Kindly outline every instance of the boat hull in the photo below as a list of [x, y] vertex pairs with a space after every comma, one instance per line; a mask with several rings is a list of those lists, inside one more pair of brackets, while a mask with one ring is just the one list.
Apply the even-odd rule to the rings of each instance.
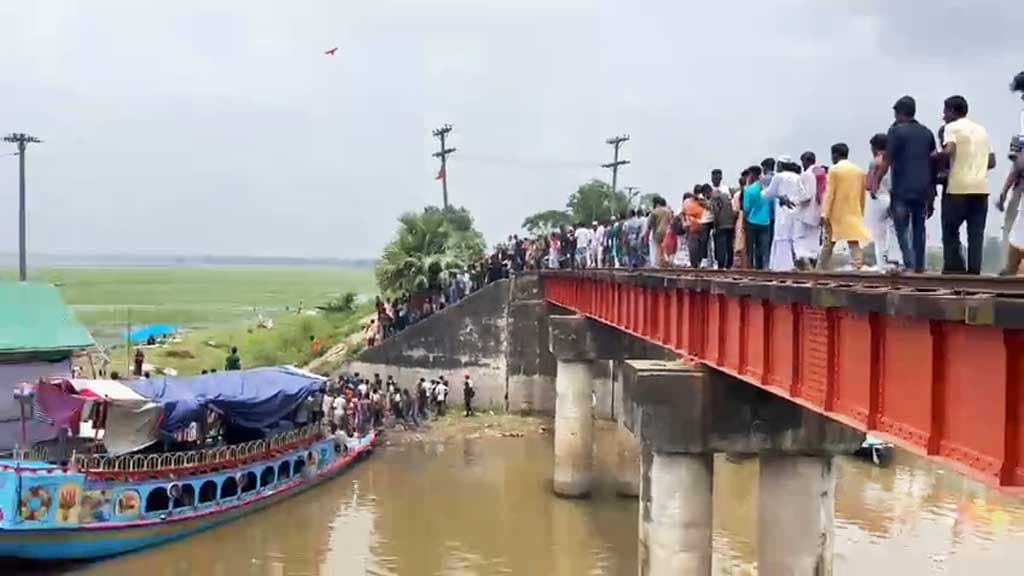
[[373, 441], [369, 441], [323, 468], [311, 477], [299, 477], [272, 490], [255, 492], [248, 498], [240, 499], [232, 506], [212, 509], [197, 515], [119, 526], [97, 525], [63, 529], [15, 530], [0, 530], [0, 557], [11, 557], [35, 560], [83, 560], [104, 558], [144, 549], [187, 537], [216, 527], [271, 506], [308, 490], [340, 475], [373, 451]]

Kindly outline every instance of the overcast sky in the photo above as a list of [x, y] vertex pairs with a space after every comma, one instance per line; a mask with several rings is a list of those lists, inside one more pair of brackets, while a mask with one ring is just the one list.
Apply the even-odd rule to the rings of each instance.
[[[47, 141], [29, 153], [29, 250], [57, 254], [111, 253], [337, 257], [373, 257], [392, 236], [397, 214], [441, 201], [432, 129], [446, 122], [454, 125], [449, 182], [452, 202], [469, 208], [490, 242], [516, 231], [525, 216], [543, 209], [563, 207], [568, 194], [588, 178], [609, 176], [598, 165], [611, 159], [606, 137], [629, 132], [623, 155], [634, 162], [620, 173], [620, 183], [663, 194], [676, 205], [682, 193], [718, 165], [733, 182], [739, 169], [766, 156], [814, 150], [823, 159], [833, 141], [848, 141], [858, 161], [867, 162], [867, 139], [891, 123], [891, 104], [904, 93], [917, 97], [920, 120], [937, 129], [944, 97], [960, 92], [970, 100], [972, 116], [989, 129], [1001, 163], [992, 176], [994, 190], [1005, 178], [1007, 142], [1017, 128], [1021, 102], [1006, 89], [1013, 74], [1023, 68], [1019, 5], [1006, 0], [810, 0], [697, 2], [624, 0], [141, 1], [1, 1], [0, 6], [0, 132], [27, 131]], [[17, 157], [0, 155], [0, 253], [17, 251]], [[322, 53], [337, 45], [334, 58]]]

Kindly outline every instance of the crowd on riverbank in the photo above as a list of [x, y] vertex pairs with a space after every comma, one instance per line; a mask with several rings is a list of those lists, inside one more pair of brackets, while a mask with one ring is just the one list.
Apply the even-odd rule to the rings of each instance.
[[[858, 270], [866, 268], [864, 250], [870, 243], [874, 248], [874, 268], [882, 272], [925, 272], [926, 222], [934, 213], [936, 197], [941, 198], [942, 273], [977, 274], [981, 273], [985, 227], [989, 206], [989, 172], [996, 167], [996, 157], [986, 129], [968, 117], [968, 101], [959, 95], [946, 99], [938, 138], [916, 119], [916, 101], [907, 95], [893, 105], [895, 121], [886, 133], [878, 133], [867, 142], [873, 158], [866, 169], [850, 161], [850, 145], [838, 142], [830, 147], [831, 165], [820, 164], [814, 152], [804, 151], [798, 161], [788, 154], [770, 157], [741, 171], [735, 188], [724, 183], [722, 170], [712, 170], [710, 183], [695, 185], [674, 210], [662, 196], [654, 196], [650, 207], [634, 209], [611, 220], [562, 229], [524, 243], [524, 268], [650, 267], [745, 268], [786, 271], [834, 268], [833, 251], [837, 243], [849, 246], [849, 266]], [[1013, 137], [1008, 156], [1011, 166], [994, 207], [1005, 213], [1002, 237], [1006, 256], [1001, 272], [1006, 275], [1018, 274], [1024, 250], [1024, 218], [1018, 208], [1024, 191], [1024, 136]], [[966, 227], [966, 259], [960, 231]]]
[[514, 272], [522, 272], [525, 268], [526, 242], [514, 236], [506, 243], [498, 244], [490, 254], [479, 261], [467, 264], [463, 270], [442, 274], [437, 290], [429, 290], [417, 295], [404, 294], [390, 299], [377, 298], [375, 304], [376, 315], [365, 328], [366, 345], [371, 346], [390, 337], [456, 303], [485, 286], [502, 279], [506, 279]]
[[[372, 379], [361, 377], [359, 373], [341, 375], [327, 383], [319, 397], [310, 399], [309, 418], [316, 422], [320, 422], [333, 433], [342, 432], [349, 436], [366, 434], [370, 430], [402, 424], [404, 428], [419, 428], [424, 422], [446, 416], [449, 410], [448, 399], [452, 384], [443, 374], [428, 381], [422, 377], [412, 388], [400, 386], [390, 374], [384, 381], [379, 374], [374, 374]], [[462, 413], [466, 416], [474, 415], [473, 400], [475, 396], [475, 386], [467, 373], [462, 381], [464, 403]]]

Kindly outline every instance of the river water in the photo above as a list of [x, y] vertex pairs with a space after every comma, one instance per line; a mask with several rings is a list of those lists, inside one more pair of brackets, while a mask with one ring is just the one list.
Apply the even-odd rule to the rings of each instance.
[[[374, 456], [335, 481], [261, 513], [186, 540], [141, 553], [72, 569], [75, 574], [143, 574], [147, 576], [312, 575], [540, 575], [637, 574], [637, 501], [615, 497], [611, 484], [612, 427], [599, 427], [598, 487], [591, 500], [560, 500], [551, 494], [553, 440], [550, 435], [519, 438], [477, 438], [442, 444], [410, 444], [379, 449]], [[851, 458], [839, 459], [836, 515], [835, 569], [837, 574], [953, 574], [1018, 575], [1024, 573], [1024, 502], [1006, 497], [907, 454], [898, 454], [892, 466], [884, 470]], [[715, 468], [715, 574], [756, 574], [756, 459], [734, 464], [721, 457]]]

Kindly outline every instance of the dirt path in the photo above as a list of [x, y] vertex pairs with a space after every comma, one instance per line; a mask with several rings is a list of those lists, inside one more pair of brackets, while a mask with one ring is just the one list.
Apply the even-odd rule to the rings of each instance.
[[[304, 370], [315, 373], [330, 373], [339, 365], [347, 359], [350, 351], [358, 348], [364, 337], [363, 329], [360, 329], [343, 340], [330, 348], [322, 355], [303, 367]], [[371, 314], [360, 321], [360, 326], [365, 326], [375, 315]]]

